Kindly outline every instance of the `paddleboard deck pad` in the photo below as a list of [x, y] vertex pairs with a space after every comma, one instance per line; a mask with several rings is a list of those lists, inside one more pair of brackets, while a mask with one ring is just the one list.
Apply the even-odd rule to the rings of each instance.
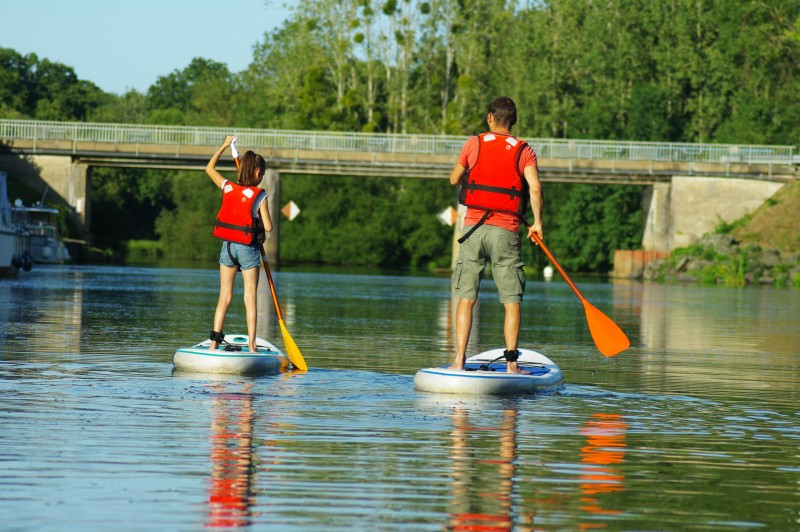
[[248, 339], [247, 335], [226, 334], [224, 343], [220, 344], [219, 349], [211, 349], [211, 340], [206, 340], [191, 347], [178, 349], [173, 356], [173, 364], [176, 370], [180, 371], [210, 373], [249, 374], [277, 373], [287, 368], [289, 363], [285, 355], [273, 344], [261, 338], [256, 338], [257, 353], [249, 352], [247, 343]]
[[531, 374], [506, 374], [507, 365], [503, 356], [504, 348], [497, 348], [466, 359], [465, 371], [449, 369], [449, 365], [438, 368], [430, 368], [419, 370], [414, 377], [414, 386], [418, 391], [457, 394], [474, 394], [497, 395], [528, 394], [539, 392], [552, 392], [563, 386], [563, 375], [559, 367], [545, 355], [529, 349], [519, 349], [520, 355], [517, 362], [520, 369], [527, 370]]

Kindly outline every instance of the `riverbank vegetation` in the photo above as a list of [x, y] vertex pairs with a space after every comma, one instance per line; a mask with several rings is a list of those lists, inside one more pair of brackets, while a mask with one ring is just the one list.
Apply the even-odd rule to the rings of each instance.
[[[548, 2], [500, 2], [480, 0], [299, 0], [282, 26], [264, 35], [254, 48], [250, 66], [242, 72], [231, 72], [225, 64], [201, 58], [158, 79], [145, 93], [107, 94], [63, 65], [0, 47], [0, 117], [7, 118], [286, 129], [471, 135], [484, 130], [485, 107], [493, 97], [502, 94], [515, 98], [521, 115], [514, 132], [524, 138], [546, 137], [685, 142], [796, 144], [800, 134], [800, 21], [795, 0], [740, 2], [678, 0], [673, 2], [552, 0]], [[450, 265], [452, 229], [440, 224], [435, 215], [455, 202], [455, 190], [443, 179], [413, 180], [283, 175], [281, 201], [293, 200], [303, 211], [295, 221], [281, 223], [281, 259], [285, 262], [307, 262], [403, 268], [442, 268]], [[168, 256], [214, 261], [218, 246], [209, 233], [220, 198], [208, 179], [200, 172], [97, 168], [92, 175], [92, 232], [97, 245], [123, 251], [128, 240], [159, 240], [158, 249]], [[545, 174], [545, 235], [553, 252], [570, 271], [609, 272], [614, 250], [638, 248], [642, 235], [641, 187], [549, 183]], [[527, 260], [538, 269], [546, 260], [526, 247]]]

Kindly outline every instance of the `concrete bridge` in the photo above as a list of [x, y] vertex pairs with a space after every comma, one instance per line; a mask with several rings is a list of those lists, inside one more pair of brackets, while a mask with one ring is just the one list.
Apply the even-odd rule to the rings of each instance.
[[[0, 169], [41, 189], [48, 185], [70, 207], [80, 227], [89, 234], [91, 205], [91, 169], [95, 167], [127, 167], [201, 170], [227, 134], [237, 134], [240, 147], [257, 151], [268, 160], [269, 170], [263, 186], [271, 191], [270, 210], [277, 213], [280, 208], [280, 174], [305, 174], [447, 179], [466, 136], [327, 132], [63, 122], [0, 120]], [[797, 177], [800, 161], [793, 146], [769, 146], [549, 139], [527, 139], [537, 153], [542, 181], [640, 185], [646, 187], [643, 207], [647, 218], [643, 240], [644, 250], [666, 251], [688, 244], [723, 220], [732, 221], [755, 209], [786, 182]], [[266, 248], [271, 259], [278, 260], [278, 234], [275, 230]], [[225, 157], [219, 166], [233, 170], [233, 162]]]

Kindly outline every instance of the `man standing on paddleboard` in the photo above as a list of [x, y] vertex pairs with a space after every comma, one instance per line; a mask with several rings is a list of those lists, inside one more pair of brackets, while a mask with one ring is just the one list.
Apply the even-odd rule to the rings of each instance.
[[542, 237], [542, 221], [543, 199], [535, 152], [526, 142], [511, 135], [511, 129], [517, 122], [517, 110], [512, 98], [498, 97], [489, 104], [487, 120], [490, 132], [469, 138], [463, 147], [450, 177], [451, 184], [461, 186], [459, 200], [467, 209], [457, 262], [453, 274], [453, 288], [459, 300], [456, 316], [456, 357], [451, 369], [463, 370], [472, 323], [473, 308], [478, 298], [481, 276], [489, 260], [501, 302], [505, 308], [504, 333], [506, 348], [507, 373], [528, 373], [518, 367], [518, 342], [521, 319], [521, 302], [525, 287], [525, 278], [520, 250], [519, 224], [529, 202], [534, 221], [528, 230], [527, 238], [533, 240], [534, 233]]

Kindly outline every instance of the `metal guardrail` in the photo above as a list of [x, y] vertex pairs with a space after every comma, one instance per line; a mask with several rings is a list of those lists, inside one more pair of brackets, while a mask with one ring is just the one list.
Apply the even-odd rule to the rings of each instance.
[[[272, 130], [175, 126], [10, 120], [0, 120], [0, 140], [58, 141], [127, 144], [187, 145], [216, 147], [229, 134], [237, 135], [240, 145], [247, 148], [396, 153], [456, 156], [467, 137], [459, 136], [282, 130]], [[707, 144], [554, 139], [536, 138], [527, 140], [540, 158], [628, 161], [729, 163], [798, 165], [797, 157], [793, 156], [794, 146]]]

